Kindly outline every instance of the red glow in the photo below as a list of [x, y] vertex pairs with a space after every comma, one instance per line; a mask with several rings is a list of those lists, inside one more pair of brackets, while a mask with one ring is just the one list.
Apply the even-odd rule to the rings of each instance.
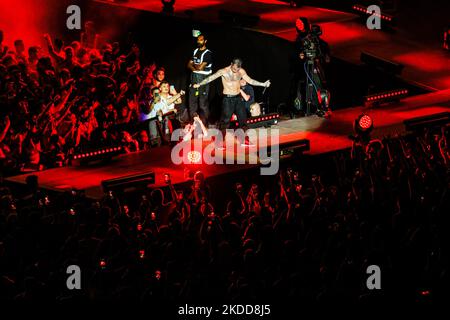
[[105, 268], [106, 266], [106, 261], [102, 259], [99, 264], [101, 268]]
[[50, 25], [51, 20], [49, 18], [54, 12], [52, 6], [54, 3], [38, 0], [29, 0], [9, 1], [5, 0], [0, 2], [0, 14], [1, 28], [5, 34], [5, 44], [12, 48], [14, 40], [18, 39], [22, 39], [27, 47], [34, 45], [40, 45], [44, 48], [43, 34], [50, 31]]
[[139, 252], [139, 256], [142, 260], [145, 256], [145, 250], [140, 250]]
[[423, 290], [425, 291], [421, 291], [421, 295], [424, 296], [428, 296], [432, 293], [428, 290]]
[[137, 225], [137, 230], [140, 231], [142, 230], [142, 225], [140, 224]]
[[359, 126], [364, 130], [365, 130], [369, 129], [372, 125], [372, 118], [367, 115], [363, 115], [359, 120]]
[[422, 71], [435, 72], [450, 72], [450, 65], [448, 62], [448, 57], [445, 52], [425, 50], [422, 51], [410, 52], [395, 56], [392, 57], [392, 60], [406, 65], [407, 66], [411, 66]]
[[305, 27], [303, 21], [301, 19], [297, 19], [296, 22], [296, 28], [301, 31], [304, 31]]

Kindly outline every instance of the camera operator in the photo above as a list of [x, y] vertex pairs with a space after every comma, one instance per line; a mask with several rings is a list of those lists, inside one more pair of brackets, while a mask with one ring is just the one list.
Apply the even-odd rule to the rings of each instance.
[[[296, 21], [296, 25], [297, 37], [295, 43], [295, 51], [293, 79], [291, 90], [291, 96], [293, 99], [293, 104], [295, 109], [309, 115], [311, 111], [308, 107], [308, 103], [315, 108], [316, 113], [320, 116], [325, 116], [329, 97], [326, 87], [326, 81], [324, 73], [324, 65], [330, 62], [329, 48], [328, 44], [319, 36], [323, 33], [318, 25], [310, 25], [306, 17], [299, 17]], [[308, 92], [308, 82], [313, 86], [313, 92]], [[326, 100], [322, 102], [322, 97]], [[317, 98], [320, 94], [321, 98]]]

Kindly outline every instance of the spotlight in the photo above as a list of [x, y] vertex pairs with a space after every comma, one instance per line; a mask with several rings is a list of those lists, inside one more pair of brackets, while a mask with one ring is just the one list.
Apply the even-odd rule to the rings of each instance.
[[358, 124], [358, 128], [363, 132], [365, 132], [373, 128], [373, 122], [371, 117], [367, 115], [362, 115], [359, 117]]
[[354, 126], [355, 136], [349, 136], [350, 139], [356, 142], [368, 143], [370, 140], [370, 134], [373, 129], [373, 120], [370, 116], [365, 114], [362, 114], [356, 118], [354, 122]]

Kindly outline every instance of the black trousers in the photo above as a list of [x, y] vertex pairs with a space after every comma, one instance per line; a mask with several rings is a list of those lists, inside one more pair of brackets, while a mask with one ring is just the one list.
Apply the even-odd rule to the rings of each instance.
[[[209, 83], [196, 89], [190, 87], [189, 94], [189, 113], [192, 119], [193, 114], [197, 113], [206, 125], [209, 117], [209, 105], [208, 101], [209, 91]], [[191, 80], [191, 84], [199, 83], [209, 75], [198, 74], [196, 73], [192, 73]]]
[[226, 96], [226, 94], [223, 98], [222, 109], [222, 113], [220, 123], [220, 130], [224, 131], [229, 127], [230, 123], [230, 119], [233, 114], [236, 114], [239, 126], [239, 128], [246, 129], [247, 127], [246, 123], [247, 115], [244, 102], [242, 100], [240, 95], [232, 96]]

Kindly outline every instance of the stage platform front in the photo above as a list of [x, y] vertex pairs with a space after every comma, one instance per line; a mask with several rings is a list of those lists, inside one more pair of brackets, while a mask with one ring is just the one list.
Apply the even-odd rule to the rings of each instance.
[[[403, 122], [406, 120], [450, 111], [450, 89], [412, 97], [405, 99], [398, 103], [370, 109], [362, 107], [342, 109], [334, 112], [330, 120], [313, 116], [281, 121], [271, 128], [279, 130], [280, 136], [279, 143], [283, 144], [308, 139], [310, 143], [310, 150], [307, 154], [316, 155], [348, 148], [352, 145], [347, 136], [353, 132], [352, 126], [355, 119], [362, 113], [366, 113], [372, 117], [374, 124], [373, 137], [381, 137], [387, 135], [400, 134], [406, 131]], [[101, 182], [105, 180], [152, 171], [156, 173], [155, 187], [164, 186], [164, 173], [171, 173], [173, 184], [179, 184], [186, 181], [185, 165], [174, 165], [171, 159], [171, 147], [161, 147], [147, 151], [122, 155], [105, 164], [96, 164], [88, 166], [76, 166], [59, 168], [33, 173], [38, 176], [40, 186], [53, 191], [64, 191], [73, 188], [85, 190], [87, 196], [96, 199], [101, 198], [103, 194]], [[200, 164], [195, 167], [200, 167], [207, 177], [211, 177], [235, 172], [248, 169], [257, 165], [251, 164]], [[20, 184], [25, 184], [26, 177], [30, 174], [24, 174], [5, 179], [8, 181]]]

